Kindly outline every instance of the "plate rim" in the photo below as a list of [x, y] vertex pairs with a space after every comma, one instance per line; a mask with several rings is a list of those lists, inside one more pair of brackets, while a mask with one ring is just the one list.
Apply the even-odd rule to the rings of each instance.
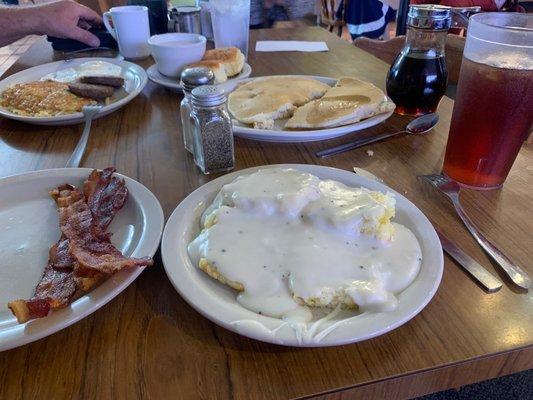
[[[298, 347], [326, 347], [344, 345], [366, 340], [385, 334], [407, 323], [422, 311], [434, 297], [441, 283], [444, 266], [444, 258], [441, 245], [434, 227], [422, 211], [413, 203], [398, 192], [383, 183], [371, 180], [360, 175], [356, 175], [351, 172], [332, 167], [313, 164], [271, 164], [252, 167], [235, 171], [230, 174], [221, 176], [199, 187], [182, 200], [172, 212], [165, 225], [161, 241], [161, 256], [165, 272], [177, 292], [193, 309], [212, 322], [222, 327], [240, 335], [257, 340], [279, 345]], [[183, 236], [185, 229], [179, 226], [186, 227], [185, 222], [178, 220], [180, 213], [180, 209], [187, 199], [194, 199], [199, 206], [204, 197], [196, 199], [204, 190], [206, 186], [213, 186], [212, 194], [216, 193], [226, 181], [230, 181], [240, 175], [266, 168], [300, 168], [304, 171], [315, 174], [317, 170], [323, 170], [331, 173], [343, 175], [348, 179], [352, 179], [357, 176], [357, 180], [361, 180], [361, 185], [376, 186], [393, 193], [396, 197], [401, 197], [405, 204], [418, 215], [429, 229], [429, 233], [431, 237], [428, 241], [433, 243], [438, 249], [437, 253], [438, 263], [434, 268], [435, 275], [430, 289], [416, 306], [410, 310], [407, 316], [401, 318], [381, 329], [377, 329], [372, 333], [360, 338], [345, 338], [341, 340], [325, 341], [321, 343], [309, 342], [299, 343], [290, 337], [287, 341], [273, 339], [258, 335], [257, 332], [247, 333], [239, 332], [237, 327], [230, 321], [223, 321], [219, 310], [206, 310], [192, 300], [186, 290], [182, 290], [178, 277], [183, 278], [183, 275], [177, 277], [170, 269], [169, 265], [176, 265], [186, 271], [181, 259], [182, 251], [178, 243], [170, 242], [174, 238], [172, 230], [176, 230], [179, 237]], [[258, 315], [257, 318], [261, 320], [273, 318]], [[195, 268], [187, 254], [187, 259], [191, 266]], [[173, 252], [168, 249], [173, 247], [178, 250]], [[205, 279], [213, 279], [206, 276]]]
[[[297, 143], [318, 141], [332, 139], [362, 130], [379, 124], [387, 120], [395, 111], [391, 111], [386, 113], [378, 114], [369, 118], [350, 124], [330, 128], [302, 130], [289, 130], [291, 131], [259, 129], [234, 123], [233, 124], [233, 130], [235, 135], [247, 139], [261, 141], [283, 143]], [[314, 75], [290, 74], [277, 74], [267, 76], [246, 78], [241, 80], [236, 84], [241, 85], [251, 81], [256, 78], [275, 77], [284, 77], [286, 76], [311, 79], [333, 86], [340, 78], [335, 78], [326, 76]], [[225, 82], [221, 85], [232, 86], [230, 92], [236, 89], [233, 82]], [[235, 122], [235, 117], [231, 119]], [[387, 96], [390, 101], [392, 100]]]
[[[150, 65], [146, 70], [148, 78], [151, 82], [177, 92], [182, 92], [182, 88], [179, 82], [174, 83], [166, 82], [160, 79], [155, 75], [156, 73], [164, 77], [157, 69], [156, 63]], [[228, 82], [234, 82], [246, 79], [248, 79], [252, 72], [252, 66], [245, 61], [243, 69], [240, 73], [224, 82], [217, 84], [222, 86]], [[247, 67], [247, 70], [244, 68]], [[172, 79], [167, 77], [165, 78]]]
[[[92, 61], [106, 61], [124, 68], [126, 67], [134, 70], [141, 79], [139, 86], [124, 97], [114, 102], [103, 107], [99, 117], [102, 117], [123, 107], [140, 94], [148, 82], [148, 76], [144, 68], [139, 65], [123, 59], [117, 58], [95, 57], [83, 57], [72, 59], [55, 61], [27, 68], [8, 76], [0, 80], [0, 85], [8, 81], [8, 85], [17, 83], [17, 78], [29, 72], [33, 72], [44, 67], [50, 67], [54, 65], [59, 65], [63, 63], [67, 63], [72, 66], [78, 65], [83, 62]], [[4, 108], [0, 107], [0, 117], [13, 120], [34, 124], [59, 124], [63, 123], [68, 124], [83, 122], [84, 118], [83, 113], [81, 112], [50, 117], [45, 117], [25, 116], [12, 113]], [[64, 68], [68, 68], [67, 64]]]
[[[0, 327], [0, 352], [23, 346], [53, 334], [70, 326], [92, 314], [119, 295], [135, 281], [146, 267], [138, 267], [129, 271], [120, 271], [124, 276], [116, 287], [93, 299], [94, 291], [88, 292], [72, 303], [73, 304], [85, 298], [92, 300], [85, 304], [81, 304], [79, 310], [75, 310], [70, 306], [54, 312], [49, 316], [42, 319], [31, 320], [23, 324], [8, 325], [4, 328]], [[115, 171], [115, 175], [125, 179], [131, 197], [132, 193], [132, 187], [135, 193], [133, 197], [142, 198], [144, 202], [150, 201], [149, 207], [143, 205], [137, 200], [143, 218], [146, 222], [143, 234], [148, 236], [140, 240], [138, 245], [133, 249], [132, 256], [154, 256], [159, 247], [164, 225], [164, 214], [160, 203], [156, 196], [144, 185], [134, 179]], [[11, 182], [20, 180], [21, 178], [30, 180], [44, 176], [61, 176], [65, 173], [65, 179], [83, 179], [95, 168], [83, 167], [81, 168], [56, 168], [18, 173], [0, 178], [0, 186], [7, 185]], [[51, 317], [58, 320], [52, 325], [47, 324], [45, 319]], [[38, 323], [44, 325], [38, 327], [33, 330], [32, 323]], [[26, 333], [27, 329], [32, 333]]]

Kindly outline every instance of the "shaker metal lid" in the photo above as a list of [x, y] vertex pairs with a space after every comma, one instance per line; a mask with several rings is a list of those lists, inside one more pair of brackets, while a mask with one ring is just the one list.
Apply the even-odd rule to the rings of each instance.
[[187, 68], [182, 71], [180, 84], [185, 92], [191, 92], [195, 87], [205, 85], [211, 85], [214, 81], [214, 74], [212, 70], [208, 68], [204, 67], [190, 67], [192, 68]]
[[197, 6], [182, 6], [180, 7], [176, 7], [171, 10], [172, 12], [176, 12], [178, 14], [183, 14], [196, 13], [201, 11], [201, 8]]
[[225, 103], [226, 97], [224, 90], [219, 86], [209, 85], [205, 85], [194, 88], [191, 93], [192, 96], [191, 99], [193, 105], [202, 107], [216, 106]]
[[417, 28], [435, 30], [448, 30], [451, 25], [451, 7], [438, 5], [429, 5], [425, 4], [423, 5], [410, 5], [407, 22], [408, 25]]

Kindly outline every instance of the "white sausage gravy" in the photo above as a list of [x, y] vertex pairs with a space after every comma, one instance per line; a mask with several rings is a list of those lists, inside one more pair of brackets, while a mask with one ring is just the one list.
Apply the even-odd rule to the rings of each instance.
[[242, 306], [259, 314], [301, 322], [312, 320], [311, 307], [335, 307], [340, 306], [373, 312], [388, 312], [397, 309], [398, 301], [395, 295], [409, 286], [418, 274], [421, 263], [421, 250], [415, 235], [406, 226], [389, 222], [394, 213], [395, 200], [391, 193], [386, 194], [362, 188], [351, 188], [339, 182], [320, 179], [314, 175], [293, 169], [270, 168], [240, 177], [223, 187], [201, 218], [202, 232], [189, 244], [188, 251], [194, 265], [209, 264], [210, 275], [226, 283], [235, 282], [240, 290], [237, 300]]

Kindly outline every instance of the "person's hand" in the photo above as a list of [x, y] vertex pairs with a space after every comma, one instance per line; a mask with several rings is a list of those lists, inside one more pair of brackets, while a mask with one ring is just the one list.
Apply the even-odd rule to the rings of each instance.
[[73, 1], [67, 0], [61, 0], [56, 2], [48, 3], [33, 8], [37, 12], [36, 16], [39, 20], [40, 31], [44, 34], [61, 38], [67, 38], [77, 40], [93, 47], [98, 47], [100, 43], [99, 39], [87, 30], [90, 26], [102, 24], [102, 19], [97, 13], [90, 9]]

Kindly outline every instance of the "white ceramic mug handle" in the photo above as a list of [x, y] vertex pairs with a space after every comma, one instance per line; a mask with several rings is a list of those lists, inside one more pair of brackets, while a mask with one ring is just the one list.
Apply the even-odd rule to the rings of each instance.
[[115, 40], [117, 40], [115, 31], [113, 27], [111, 26], [110, 21], [111, 13], [109, 12], [104, 12], [103, 15], [103, 23], [107, 30]]

